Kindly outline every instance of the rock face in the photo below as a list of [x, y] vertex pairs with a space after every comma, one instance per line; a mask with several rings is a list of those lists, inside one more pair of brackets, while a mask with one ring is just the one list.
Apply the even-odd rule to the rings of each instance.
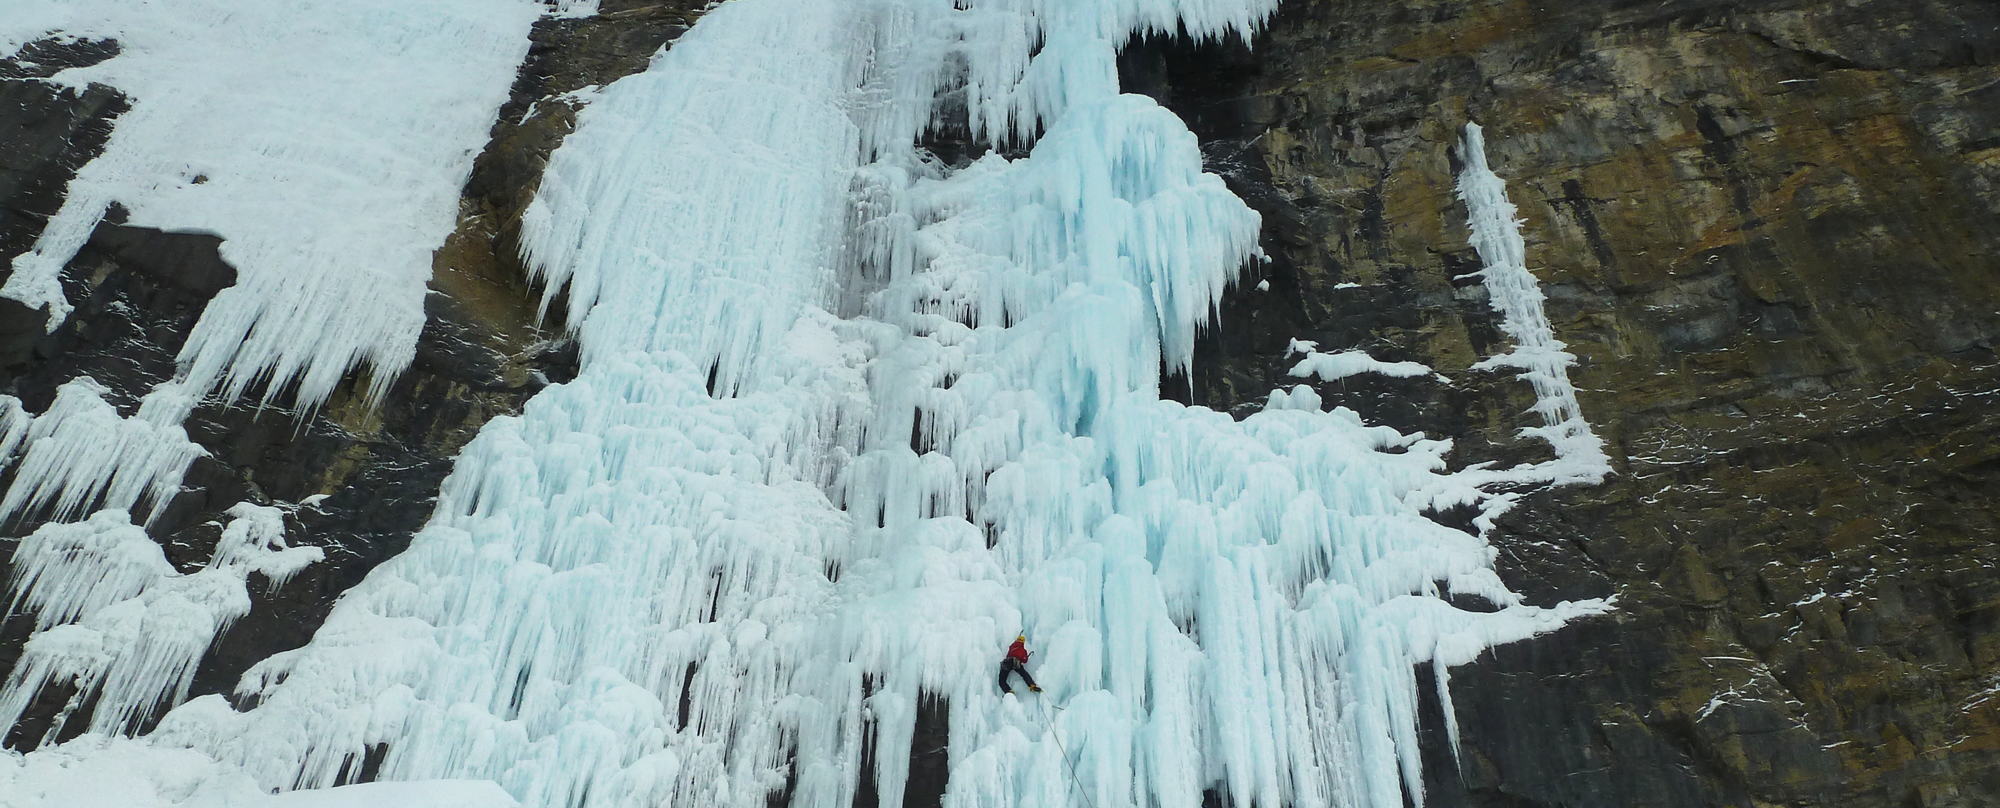
[[[129, 108], [125, 100], [109, 88], [93, 85], [81, 93], [69, 92], [40, 80], [66, 67], [89, 65], [116, 54], [115, 42], [87, 41], [66, 44], [46, 41], [30, 43], [12, 60], [0, 62], [0, 259], [10, 265], [13, 257], [31, 248], [47, 221], [60, 206], [68, 178], [100, 151], [110, 132], [110, 122]], [[11, 368], [27, 362], [35, 349], [44, 319], [15, 301], [0, 298], [0, 366]]]
[[1428, 727], [1428, 804], [1457, 806], [2000, 805], [2000, 552], [1995, 540], [2000, 313], [2000, 7], [1978, 2], [1369, 2], [1289, 2], [1255, 45], [1142, 42], [1122, 59], [1128, 84], [1177, 109], [1203, 139], [1211, 161], [1266, 218], [1267, 291], [1238, 288], [1182, 387], [1194, 403], [1241, 411], [1290, 379], [1283, 353], [1290, 337], [1430, 364], [1455, 382], [1383, 379], [1318, 386], [1323, 397], [1385, 423], [1461, 437], [1460, 461], [1536, 459], [1545, 450], [1512, 435], [1532, 422], [1524, 383], [1466, 371], [1499, 340], [1467, 247], [1464, 208], [1453, 199], [1458, 127], [1484, 124], [1493, 168], [1507, 179], [1557, 334], [1579, 358], [1570, 375], [1617, 468], [1606, 486], [1531, 493], [1497, 531], [1503, 576], [1535, 600], [1617, 594], [1617, 615], [1502, 649], [1452, 675], [1462, 743], [1455, 760], [1439, 726]]
[[[1119, 60], [1127, 88], [1152, 95], [1190, 122], [1215, 170], [1265, 216], [1265, 263], [1229, 294], [1189, 376], [1166, 380], [1167, 394], [1240, 415], [1291, 384], [1290, 339], [1428, 364], [1450, 379], [1359, 376], [1313, 386], [1326, 401], [1399, 428], [1458, 437], [1455, 464], [1544, 460], [1548, 447], [1516, 433], [1535, 423], [1525, 382], [1468, 368], [1507, 346], [1479, 281], [1454, 188], [1460, 127], [1484, 124], [1492, 167], [1507, 180], [1557, 335], [1579, 359], [1570, 374], [1617, 470], [1603, 487], [1527, 492], [1495, 533], [1503, 576], [1536, 602], [1616, 594], [1620, 611], [1495, 653], [1451, 674], [1461, 744], [1450, 747], [1440, 704], [1426, 709], [1427, 805], [1523, 808], [1570, 806], [1980, 806], [2000, 804], [2000, 448], [2000, 358], [2000, 226], [2000, 7], [1983, 0], [1595, 0], [1541, 5], [1510, 0], [1289, 0], [1255, 44], [1136, 40]], [[562, 339], [542, 331], [513, 243], [545, 158], [574, 122], [576, 92], [635, 71], [694, 19], [699, 3], [607, 2], [595, 19], [546, 21], [467, 186], [457, 231], [437, 255], [430, 315], [416, 364], [375, 412], [352, 386], [308, 418], [209, 401], [188, 424], [207, 452], [154, 530], [182, 566], [208, 557], [223, 510], [240, 501], [300, 503], [288, 521], [294, 543], [325, 545], [329, 558], [258, 602], [202, 665], [195, 694], [227, 692], [250, 663], [306, 642], [337, 595], [403, 546], [422, 523], [453, 456], [483, 424], [574, 369]], [[62, 380], [92, 374], [123, 410], [173, 372], [173, 356], [208, 298], [234, 280], [212, 237], [130, 228], [111, 217], [63, 276], [77, 313], [53, 335], [32, 312], [0, 309], [0, 389], [39, 411]], [[0, 267], [31, 245], [69, 175], [99, 149], [125, 102], [105, 88], [63, 94], [36, 77], [116, 52], [112, 42], [37, 45], [0, 68]], [[944, 791], [944, 709], [920, 715], [908, 804], [937, 804]], [[57, 736], [54, 693], [6, 740], [17, 749]], [[0, 628], [0, 668], [10, 667], [29, 626], [17, 617]]]

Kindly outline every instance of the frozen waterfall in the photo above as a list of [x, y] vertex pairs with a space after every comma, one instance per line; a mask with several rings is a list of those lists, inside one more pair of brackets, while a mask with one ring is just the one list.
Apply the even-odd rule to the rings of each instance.
[[[48, 802], [83, 778], [124, 777], [136, 805], [372, 805], [391, 796], [464, 806], [764, 806], [774, 793], [802, 808], [847, 808], [867, 782], [885, 805], [901, 805], [919, 700], [938, 699], [949, 713], [950, 807], [1197, 808], [1212, 789], [1237, 806], [1392, 808], [1423, 799], [1415, 732], [1420, 687], [1445, 688], [1447, 667], [1610, 606], [1600, 600], [1531, 607], [1501, 584], [1487, 542], [1424, 517], [1441, 503], [1505, 504], [1444, 464], [1448, 442], [1371, 425], [1303, 390], [1244, 420], [1159, 398], [1159, 368], [1188, 366], [1196, 334], [1257, 247], [1259, 217], [1203, 169], [1194, 135], [1149, 98], [1119, 94], [1114, 51], [1133, 33], [1184, 30], [1196, 37], [1249, 36], [1276, 0], [732, 0], [717, 6], [646, 71], [608, 86], [552, 160], [524, 227], [526, 257], [582, 343], [582, 373], [488, 425], [461, 456], [423, 532], [342, 599], [310, 645], [263, 661], [238, 686], [247, 712], [214, 695], [183, 703], [140, 740], [97, 734], [0, 763], [0, 789]], [[917, 146], [952, 93], [976, 138], [1030, 149], [950, 167]], [[1488, 260], [1514, 225], [1497, 176], [1466, 181]], [[1002, 695], [993, 685], [999, 656], [1017, 632], [1029, 635], [1040, 696]], [[1396, 368], [1315, 353], [1299, 375]], [[1588, 436], [1573, 394], [1549, 414]], [[1527, 358], [1498, 363], [1561, 376], [1565, 362]], [[368, 758], [384, 782], [324, 790], [351, 779]], [[1455, 609], [1446, 593], [1485, 598], [1494, 611]], [[65, 591], [66, 603], [135, 597]], [[1571, 479], [1523, 471], [1504, 481]]]

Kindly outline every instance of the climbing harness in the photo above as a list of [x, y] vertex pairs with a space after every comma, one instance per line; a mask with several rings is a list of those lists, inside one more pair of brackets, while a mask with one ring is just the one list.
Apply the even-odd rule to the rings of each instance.
[[1056, 744], [1063, 755], [1073, 782], [1085, 798], [1091, 808], [1095, 808], [1095, 803], [1089, 792], [1082, 784], [1074, 766], [1074, 762], [1061, 742], [1060, 737], [1052, 722], [1049, 711], [1054, 708], [1045, 695], [1040, 702], [1042, 709], [1038, 710], [1042, 715], [1044, 722]]

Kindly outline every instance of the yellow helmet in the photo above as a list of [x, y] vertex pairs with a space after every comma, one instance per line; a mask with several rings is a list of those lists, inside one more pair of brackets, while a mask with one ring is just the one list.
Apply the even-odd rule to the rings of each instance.
[[1017, 642], [1025, 642], [1025, 635], [1023, 634], [1017, 636]]

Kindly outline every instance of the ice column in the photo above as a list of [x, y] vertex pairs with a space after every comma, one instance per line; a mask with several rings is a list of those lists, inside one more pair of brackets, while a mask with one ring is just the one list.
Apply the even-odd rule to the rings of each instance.
[[1488, 168], [1481, 126], [1468, 122], [1461, 150], [1465, 163], [1458, 182], [1458, 195], [1466, 203], [1472, 244], [1485, 266], [1478, 274], [1489, 293], [1490, 306], [1502, 316], [1501, 329], [1515, 342], [1512, 350], [1477, 363], [1475, 369], [1513, 368], [1534, 387], [1537, 399], [1534, 409], [1543, 419], [1544, 426], [1524, 429], [1524, 434], [1542, 438], [1554, 448], [1558, 461], [1545, 469], [1555, 483], [1598, 484], [1611, 470], [1601, 442], [1584, 418], [1567, 370], [1576, 360], [1555, 337], [1542, 307], [1545, 298], [1534, 276], [1528, 271], [1515, 206], [1506, 198], [1504, 181]]

